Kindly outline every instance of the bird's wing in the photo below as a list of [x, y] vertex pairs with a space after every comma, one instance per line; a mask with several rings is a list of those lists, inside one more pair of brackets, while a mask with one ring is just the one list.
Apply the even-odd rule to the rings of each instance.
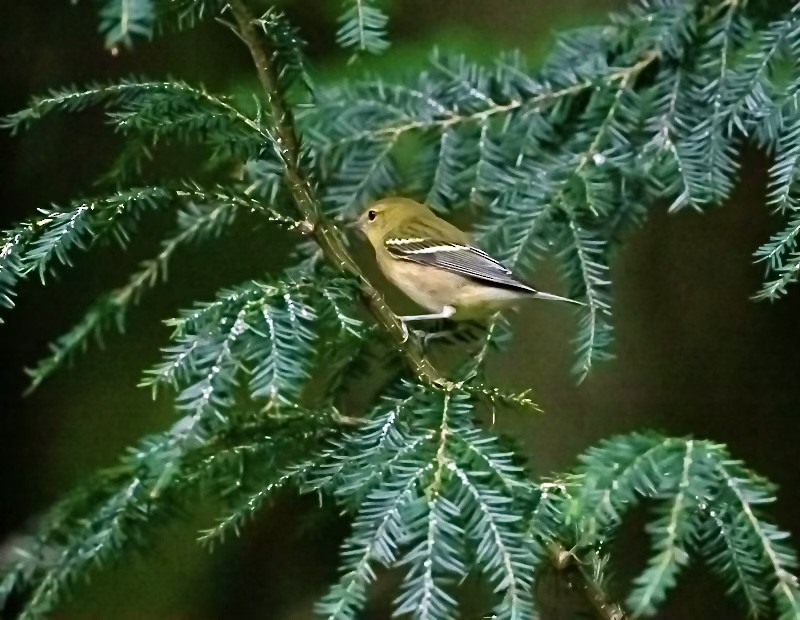
[[389, 236], [384, 241], [385, 247], [393, 257], [440, 268], [465, 277], [484, 282], [488, 284], [524, 293], [536, 294], [538, 291], [513, 275], [509, 269], [482, 250], [467, 243], [457, 243], [441, 241], [434, 239], [404, 235], [402, 236]]

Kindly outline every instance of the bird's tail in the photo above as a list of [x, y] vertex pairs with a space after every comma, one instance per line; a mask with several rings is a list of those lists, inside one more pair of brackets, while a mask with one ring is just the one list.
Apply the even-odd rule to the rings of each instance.
[[586, 304], [582, 302], [568, 298], [548, 293], [541, 291], [537, 291], [532, 295], [534, 299], [539, 299], [555, 301], [566, 302], [574, 304], [581, 306], [585, 306]]

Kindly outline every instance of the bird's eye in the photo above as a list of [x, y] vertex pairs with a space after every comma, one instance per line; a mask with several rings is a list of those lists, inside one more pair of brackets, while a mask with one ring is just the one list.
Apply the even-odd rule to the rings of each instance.
[[367, 215], [369, 220], [372, 221], [374, 221], [377, 215], [376, 211], [372, 210], [369, 210]]

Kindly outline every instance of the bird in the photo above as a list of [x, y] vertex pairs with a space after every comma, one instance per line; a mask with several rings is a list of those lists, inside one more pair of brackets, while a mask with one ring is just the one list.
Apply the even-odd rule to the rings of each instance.
[[472, 243], [466, 233], [438, 216], [427, 206], [409, 198], [388, 197], [369, 205], [355, 222], [356, 229], [360, 230], [374, 249], [378, 266], [387, 279], [429, 313], [399, 316], [403, 322], [440, 319], [471, 320], [485, 318], [524, 299], [542, 299], [569, 303], [584, 306], [582, 302], [538, 290], [489, 254]]

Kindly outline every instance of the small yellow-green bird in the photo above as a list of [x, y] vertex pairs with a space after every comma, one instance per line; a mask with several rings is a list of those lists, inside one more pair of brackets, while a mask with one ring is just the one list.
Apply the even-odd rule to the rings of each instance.
[[380, 200], [367, 208], [355, 223], [374, 248], [378, 265], [386, 277], [409, 297], [431, 313], [398, 317], [404, 321], [450, 318], [457, 320], [485, 317], [524, 298], [552, 300], [584, 305], [577, 301], [540, 291], [513, 274], [509, 269], [482, 250], [471, 244], [466, 233], [434, 214], [427, 206], [406, 198], [394, 197]]

